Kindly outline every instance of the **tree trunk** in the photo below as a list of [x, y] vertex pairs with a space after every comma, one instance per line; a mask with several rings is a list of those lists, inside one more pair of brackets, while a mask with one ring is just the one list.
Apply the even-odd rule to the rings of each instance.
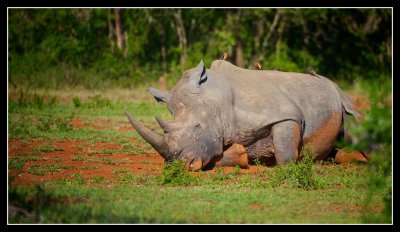
[[181, 68], [183, 71], [186, 67], [187, 53], [187, 40], [184, 26], [182, 18], [181, 9], [177, 9], [173, 10], [173, 13], [175, 20], [176, 29], [179, 42], [179, 47], [181, 52], [181, 56], [180, 60]]
[[277, 9], [276, 13], [273, 20], [272, 24], [268, 32], [268, 33], [264, 39], [264, 40], [262, 44], [262, 49], [261, 49], [263, 53], [264, 53], [268, 45], [269, 40], [271, 36], [275, 30], [276, 26], [277, 26], [280, 19], [282, 15], [282, 11], [281, 9]]
[[116, 8], [114, 9], [115, 19], [115, 25], [117, 40], [117, 46], [119, 50], [122, 50], [124, 45], [124, 37], [123, 33], [121, 20], [120, 15], [121, 8]]
[[282, 39], [285, 26], [285, 22], [286, 23], [284, 19], [282, 19], [278, 29], [278, 38], [275, 45], [276, 53], [276, 58], [279, 63], [280, 58], [280, 54], [281, 46]]
[[167, 79], [166, 75], [167, 71], [166, 50], [165, 41], [165, 29], [161, 22], [159, 28], [160, 29], [160, 33], [161, 51], [162, 64], [163, 74], [159, 79], [159, 86], [161, 90], [167, 90]]
[[110, 43], [111, 51], [113, 54], [115, 45], [114, 39], [115, 35], [115, 31], [112, 21], [112, 12], [111, 8], [109, 12], [108, 10], [108, 18], [107, 16], [108, 24], [109, 31], [108, 38]]
[[263, 33], [265, 29], [265, 23], [266, 19], [267, 18], [263, 17], [257, 21], [255, 25], [255, 32], [253, 48], [251, 60], [251, 65], [254, 65], [265, 57], [265, 54], [262, 54], [260, 42], [261, 42], [261, 36]]
[[242, 41], [240, 37], [238, 37], [235, 51], [235, 62], [236, 66], [244, 68], [242, 67], [244, 67], [244, 63], [243, 50]]
[[125, 59], [128, 55], [128, 34], [126, 30], [124, 33], [124, 47], [125, 45], [124, 53], [124, 57]]
[[241, 32], [240, 27], [241, 23], [242, 9], [238, 9], [237, 14], [235, 30], [236, 38], [237, 41], [235, 49], [235, 62], [236, 66], [244, 68], [243, 47], [241, 35]]
[[164, 26], [160, 23], [159, 30], [160, 28], [160, 33], [161, 53], [162, 63], [163, 75], [166, 75], [167, 69], [166, 51], [165, 40], [165, 30]]

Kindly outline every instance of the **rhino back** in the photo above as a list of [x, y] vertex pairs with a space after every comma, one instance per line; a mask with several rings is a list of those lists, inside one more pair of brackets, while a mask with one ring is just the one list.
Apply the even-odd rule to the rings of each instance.
[[[209, 88], [209, 91], [215, 91], [230, 92], [230, 100], [221, 106], [223, 112], [231, 112], [233, 115], [231, 121], [227, 123], [232, 125], [228, 133], [233, 142], [237, 142], [248, 143], [255, 140], [259, 136], [269, 136], [261, 133], [267, 133], [270, 131], [268, 127], [278, 122], [288, 120], [293, 120], [299, 123], [303, 128], [303, 137], [309, 136], [334, 113], [341, 116], [343, 112], [340, 94], [336, 88], [326, 80], [306, 74], [287, 72], [260, 70], [249, 70], [240, 68], [224, 61], [214, 61], [210, 69], [210, 75], [215, 75], [215, 77], [210, 79], [210, 87], [219, 85], [219, 89]], [[222, 91], [221, 85], [225, 85]]]

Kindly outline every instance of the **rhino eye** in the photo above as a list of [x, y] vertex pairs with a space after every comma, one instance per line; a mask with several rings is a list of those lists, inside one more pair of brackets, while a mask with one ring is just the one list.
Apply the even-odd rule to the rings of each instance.
[[200, 123], [196, 123], [195, 126], [196, 129], [200, 129], [201, 128], [201, 124]]

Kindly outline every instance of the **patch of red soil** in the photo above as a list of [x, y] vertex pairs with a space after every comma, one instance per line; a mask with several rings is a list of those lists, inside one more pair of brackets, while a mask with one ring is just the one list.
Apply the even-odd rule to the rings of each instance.
[[262, 207], [262, 205], [258, 204], [254, 204], [247, 206], [252, 209], [257, 209]]
[[[21, 169], [8, 169], [9, 177], [14, 177], [13, 185], [34, 185], [49, 180], [59, 180], [74, 179], [77, 175], [82, 176], [84, 180], [90, 180], [96, 177], [101, 176], [106, 179], [111, 180], [118, 178], [118, 174], [113, 173], [113, 170], [122, 168], [131, 170], [131, 173], [136, 174], [141, 173], [146, 174], [159, 175], [164, 165], [164, 160], [157, 152], [150, 151], [146, 154], [135, 154], [135, 155], [119, 153], [113, 154], [98, 154], [94, 155], [89, 152], [93, 149], [83, 141], [56, 141], [51, 143], [61, 150], [37, 155], [33, 155], [41, 159], [37, 161], [26, 161]], [[22, 157], [25, 155], [20, 152], [31, 152], [36, 147], [49, 142], [47, 141], [35, 141], [23, 142], [20, 140], [9, 140], [9, 157]], [[58, 172], [48, 173], [42, 176], [29, 173], [29, 168], [35, 164], [44, 164], [53, 165], [62, 164], [72, 166], [68, 169], [59, 169]], [[109, 143], [97, 143], [92, 146], [94, 150], [111, 149], [120, 149], [121, 145], [111, 142]], [[84, 160], [73, 160], [77, 157], [82, 157]]]
[[[108, 125], [103, 125], [106, 123], [99, 123], [96, 119], [97, 123], [94, 123], [94, 121], [88, 125], [84, 125], [86, 124], [86, 120], [85, 120], [78, 118], [74, 118], [71, 123], [74, 128], [75, 128], [94, 129], [95, 130], [102, 130], [108, 127]], [[103, 122], [105, 122], [104, 120]]]
[[[336, 212], [351, 213], [360, 213], [364, 211], [365, 211], [365, 206], [358, 204], [343, 205], [337, 204], [331, 204], [331, 208], [334, 209], [335, 209]], [[367, 209], [375, 213], [382, 211], [384, 207], [383, 205], [374, 205], [370, 207]]]
[[99, 119], [96, 119], [92, 121], [92, 124], [104, 126], [109, 126], [113, 125], [113, 122], [103, 120]]
[[132, 131], [133, 130], [132, 126], [125, 126], [121, 127], [117, 130], [123, 132]]
[[74, 128], [80, 128], [98, 130], [103, 130], [107, 128], [114, 127], [120, 127], [119, 131], [124, 131], [122, 132], [133, 130], [132, 126], [127, 122], [118, 121], [116, 122], [112, 122], [104, 120], [99, 119], [95, 119], [91, 121], [85, 120], [81, 118], [74, 118], [71, 123]]
[[120, 149], [121, 147], [120, 145], [114, 142], [98, 142], [91, 147], [93, 147], [97, 150], [108, 149]]

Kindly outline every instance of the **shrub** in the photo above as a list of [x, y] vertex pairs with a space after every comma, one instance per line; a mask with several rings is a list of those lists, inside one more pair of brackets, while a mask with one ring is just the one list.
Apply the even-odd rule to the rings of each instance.
[[193, 174], [189, 172], [187, 168], [186, 168], [183, 160], [176, 160], [170, 164], [166, 164], [163, 169], [159, 178], [160, 178], [160, 182], [164, 185], [181, 186], [187, 186], [194, 185], [198, 184], [199, 180], [200, 179]]
[[75, 107], [80, 107], [81, 103], [81, 102], [79, 98], [80, 97], [75, 97], [71, 100], [73, 100], [73, 103]]
[[281, 165], [274, 168], [271, 174], [270, 182], [272, 186], [276, 186], [282, 184], [286, 184], [290, 186], [296, 186], [307, 190], [312, 189], [318, 189], [324, 187], [323, 183], [317, 178], [313, 161], [316, 156], [313, 151], [313, 150], [309, 145], [303, 147], [301, 154], [301, 159], [297, 163], [293, 162], [289, 164], [285, 165]]

